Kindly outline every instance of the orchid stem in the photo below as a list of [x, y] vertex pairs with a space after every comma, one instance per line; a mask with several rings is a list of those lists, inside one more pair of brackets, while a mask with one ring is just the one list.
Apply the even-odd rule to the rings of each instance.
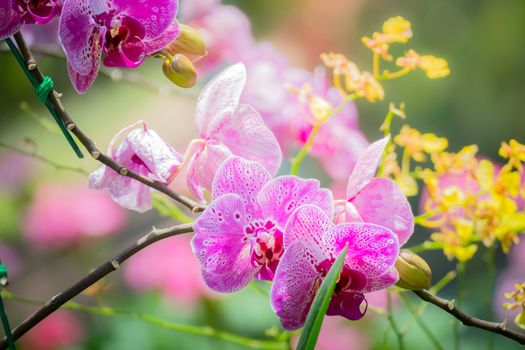
[[314, 140], [319, 130], [320, 126], [318, 125], [314, 125], [308, 138], [306, 142], [303, 146], [299, 152], [292, 161], [291, 171], [291, 175], [298, 175], [300, 165], [306, 156], [307, 156], [311, 149], [313, 145]]
[[397, 341], [399, 350], [404, 350], [403, 334], [401, 333], [395, 320], [393, 316], [393, 312], [391, 296], [391, 292], [387, 290], [387, 318], [396, 336]]

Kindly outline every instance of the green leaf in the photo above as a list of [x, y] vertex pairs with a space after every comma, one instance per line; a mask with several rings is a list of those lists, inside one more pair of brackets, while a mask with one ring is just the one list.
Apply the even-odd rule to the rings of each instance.
[[298, 343], [297, 350], [314, 350], [322, 324], [325, 315], [330, 303], [335, 287], [343, 266], [345, 255], [346, 257], [347, 246], [344, 248], [324, 279], [312, 304], [308, 314]]

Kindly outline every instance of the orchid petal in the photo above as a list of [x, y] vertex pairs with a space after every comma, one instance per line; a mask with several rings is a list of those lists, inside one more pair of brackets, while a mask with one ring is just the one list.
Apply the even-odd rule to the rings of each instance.
[[281, 176], [270, 181], [262, 188], [257, 197], [257, 200], [265, 216], [273, 218], [280, 227], [284, 227], [292, 213], [299, 207], [306, 204], [312, 204], [317, 206], [324, 211], [325, 215], [330, 218], [333, 216], [333, 198], [330, 190], [320, 188], [320, 184], [318, 180], [312, 179], [305, 180], [295, 176]]
[[370, 182], [374, 177], [389, 139], [388, 136], [371, 144], [359, 158], [348, 180], [347, 189], [347, 199], [350, 200]]
[[[368, 305], [364, 295], [361, 293], [356, 292], [344, 291], [333, 295], [329, 307], [327, 311], [327, 315], [339, 315], [344, 317], [350, 320], [359, 320], [365, 315]], [[364, 301], [364, 309], [362, 306]]]
[[243, 199], [235, 194], [226, 194], [213, 201], [195, 222], [194, 229], [196, 233], [192, 241], [193, 250], [201, 264], [203, 276], [206, 283], [211, 289], [221, 292], [232, 292], [238, 290], [247, 285], [250, 280], [255, 277], [259, 267], [251, 264], [251, 246], [243, 230], [247, 222], [246, 214]]
[[4, 40], [18, 31], [22, 25], [22, 21], [19, 13], [15, 10], [18, 6], [17, 1], [15, 0], [9, 0], [3, 1], [0, 5], [0, 40]]
[[348, 251], [345, 260], [345, 267], [362, 273], [368, 278], [378, 277], [388, 271], [394, 264], [399, 253], [399, 246], [397, 236], [391, 231], [384, 227], [372, 224], [362, 223], [351, 223], [349, 224], [340, 224], [335, 226], [329, 238], [325, 244], [335, 247], [335, 256], [348, 244]]
[[364, 293], [368, 293], [387, 288], [391, 286], [396, 283], [399, 279], [399, 275], [395, 267], [391, 267], [387, 272], [379, 276], [368, 279], [365, 287], [363, 291]]
[[267, 168], [270, 173], [276, 174], [281, 164], [282, 158], [282, 153], [278, 142], [275, 136], [265, 124], [257, 111], [252, 107], [248, 105], [240, 105], [234, 113], [225, 115], [220, 119], [213, 119], [208, 126], [208, 135], [209, 137], [222, 143], [228, 147], [233, 154], [237, 155], [249, 160], [257, 161]]
[[293, 330], [302, 327], [304, 323], [317, 289], [316, 283], [320, 284], [320, 275], [314, 266], [321, 261], [317, 261], [311, 251], [312, 247], [297, 240], [285, 250], [276, 271], [270, 295], [272, 308], [280, 319], [282, 327], [288, 330]]
[[158, 51], [165, 47], [169, 44], [176, 39], [179, 33], [179, 25], [176, 20], [171, 23], [168, 29], [159, 36], [153, 39], [143, 41], [144, 48], [147, 55], [149, 55]]
[[146, 30], [145, 39], [148, 40], [156, 38], [163, 34], [173, 22], [177, 13], [178, 1], [170, 0], [154, 0], [140, 1], [118, 0], [110, 0], [114, 7], [118, 9], [123, 13], [132, 17], [142, 23]]
[[226, 159], [232, 155], [230, 151], [226, 146], [212, 142], [207, 142], [204, 148], [197, 151], [194, 155], [189, 166], [190, 169], [187, 178], [188, 187], [200, 201], [204, 201], [204, 190], [212, 188], [213, 178], [217, 170], [224, 161]]
[[414, 231], [414, 218], [410, 204], [397, 184], [388, 179], [382, 178], [377, 178], [370, 181], [368, 185], [361, 190], [350, 202], [354, 205], [364, 222], [375, 224], [388, 228], [398, 236], [399, 244], [402, 245], [410, 238]]
[[201, 137], [205, 138], [208, 134], [210, 128], [210, 124], [219, 124], [223, 118], [231, 116], [237, 108], [242, 91], [246, 82], [246, 70], [243, 64], [236, 64], [224, 70], [216, 77], [207, 84], [199, 96], [196, 109], [196, 122]]
[[212, 198], [215, 199], [222, 195], [229, 193], [234, 193], [240, 196], [244, 201], [248, 217], [251, 219], [256, 216], [260, 216], [260, 211], [259, 206], [256, 200], [258, 194], [261, 189], [272, 177], [265, 168], [260, 164], [253, 161], [249, 161], [239, 157], [234, 156], [227, 159], [220, 167], [217, 171], [212, 186]]

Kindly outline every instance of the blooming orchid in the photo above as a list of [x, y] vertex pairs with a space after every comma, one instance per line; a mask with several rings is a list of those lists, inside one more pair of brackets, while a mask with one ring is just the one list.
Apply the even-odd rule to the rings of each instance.
[[62, 6], [62, 0], [39, 0], [35, 1], [25, 0], [3, 0], [0, 5], [0, 41], [12, 35], [18, 31], [23, 24], [43, 24], [47, 23], [60, 13]]
[[213, 201], [195, 222], [194, 229], [196, 233], [192, 241], [194, 252], [200, 261], [204, 280], [211, 289], [221, 292], [232, 292], [244, 287], [254, 278], [272, 280], [283, 251], [284, 229], [290, 216], [296, 208], [304, 204], [315, 204], [323, 214], [329, 217], [333, 216], [332, 196], [329, 190], [319, 188], [319, 181], [311, 179], [306, 180], [293, 176], [283, 176], [272, 179], [270, 173], [257, 162], [245, 160], [239, 157], [229, 157], [220, 168], [213, 182], [212, 193]]
[[325, 212], [315, 205], [302, 205], [291, 215], [284, 231], [284, 241], [285, 251], [276, 272], [271, 292], [271, 301], [273, 309], [279, 317], [284, 328], [290, 330], [299, 328], [303, 325], [318, 288], [338, 256], [348, 243], [348, 248], [341, 273], [335, 288], [327, 313], [329, 315], [339, 315], [351, 320], [357, 320], [364, 316], [367, 306], [365, 293], [380, 289], [397, 282], [397, 275], [394, 265], [399, 252], [399, 243], [396, 235], [386, 227], [365, 223], [349, 223], [334, 225], [331, 219]]
[[196, 145], [196, 150], [189, 162], [188, 185], [191, 190], [200, 200], [204, 200], [203, 191], [211, 188], [213, 177], [221, 163], [231, 155], [235, 155], [259, 162], [273, 175], [277, 172], [283, 157], [278, 142], [273, 134], [264, 123], [257, 111], [248, 104], [238, 104], [246, 81], [246, 71], [244, 65], [236, 64], [224, 70], [205, 87], [198, 98], [196, 112], [196, 119], [199, 135], [199, 139], [193, 141], [186, 153], [191, 153]]
[[90, 87], [97, 75], [99, 69], [101, 56], [105, 55], [103, 62], [107, 67], [120, 67], [133, 68], [139, 66], [146, 56], [159, 50], [175, 39], [178, 33], [178, 25], [175, 19], [178, 4], [176, 0], [155, 0], [141, 1], [119, 0], [67, 0], [64, 5], [61, 18], [59, 31], [62, 44], [68, 59], [68, 71], [72, 82], [76, 90], [80, 93], [84, 93]]
[[[113, 160], [131, 171], [169, 185], [182, 162], [182, 155], [176, 152], [173, 147], [163, 141], [155, 131], [148, 129], [145, 122], [140, 121], [120, 131], [112, 140], [108, 148], [108, 154]], [[151, 188], [129, 177], [123, 176], [104, 165], [97, 170], [90, 174], [89, 181], [90, 187], [96, 189], [108, 188], [113, 200], [125, 208], [140, 212], [144, 212], [152, 208]], [[115, 150], [115, 145], [121, 136], [129, 132], [121, 144]], [[138, 126], [142, 126], [134, 130]]]
[[414, 232], [414, 217], [409, 203], [399, 186], [390, 179], [382, 178], [375, 178], [376, 171], [389, 138], [386, 137], [371, 144], [359, 158], [354, 169], [348, 180], [346, 196], [347, 200], [342, 203], [338, 201], [343, 207], [338, 206], [336, 217], [336, 223], [349, 222], [363, 222], [376, 224], [388, 228], [398, 236], [400, 245], [404, 244]]

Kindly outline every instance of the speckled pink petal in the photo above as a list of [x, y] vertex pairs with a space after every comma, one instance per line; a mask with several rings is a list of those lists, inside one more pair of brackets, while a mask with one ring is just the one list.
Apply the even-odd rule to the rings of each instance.
[[14, 10], [18, 5], [16, 0], [5, 0], [0, 3], [0, 40], [3, 40], [17, 32], [20, 28], [22, 23], [20, 16], [18, 12]]
[[365, 315], [368, 305], [364, 295], [358, 292], [344, 291], [346, 292], [342, 292], [334, 294], [331, 300], [329, 307], [327, 311], [327, 315], [332, 316], [342, 316], [350, 320], [359, 320]]
[[68, 73], [71, 82], [75, 90], [80, 94], [85, 93], [90, 87], [93, 83], [98, 74], [99, 69], [100, 61], [93, 61], [93, 68], [90, 73], [86, 75], [82, 75], [73, 69], [69, 63], [69, 61], [67, 65]]
[[126, 138], [129, 142], [134, 152], [147, 167], [150, 173], [154, 175], [156, 180], [168, 183], [172, 176], [178, 169], [182, 162], [183, 156], [174, 150], [174, 148], [163, 140], [160, 137], [154, 130], [141, 128], [129, 133]]
[[86, 76], [92, 72], [96, 61], [100, 60], [105, 33], [105, 27], [99, 27], [92, 17], [108, 10], [106, 1], [96, 0], [97, 1], [70, 0], [65, 2], [60, 19], [59, 30], [60, 39], [69, 63], [75, 72], [82, 76]]
[[347, 188], [347, 199], [350, 200], [374, 178], [385, 148], [388, 142], [389, 138], [388, 136], [371, 144], [360, 157], [357, 162], [352, 173], [348, 179]]
[[256, 200], [258, 194], [261, 189], [271, 178], [270, 173], [260, 164], [253, 161], [249, 161], [237, 156], [232, 156], [225, 161], [217, 171], [213, 182], [212, 191], [212, 198], [215, 199], [222, 195], [230, 193], [234, 193], [238, 195], [243, 199], [249, 219], [260, 217], [260, 208]]
[[326, 241], [326, 245], [335, 247], [336, 256], [344, 247], [348, 242], [348, 248], [347, 255], [345, 259], [345, 266], [350, 269], [359, 271], [364, 274], [367, 279], [373, 278], [381, 275], [388, 271], [394, 264], [399, 253], [399, 248], [397, 236], [387, 228], [373, 224], [361, 223], [352, 223], [348, 224], [340, 224], [335, 226], [332, 232], [330, 239]]
[[210, 129], [210, 124], [220, 124], [223, 118], [231, 116], [237, 108], [242, 91], [246, 82], [246, 70], [243, 64], [236, 64], [224, 70], [206, 85], [199, 96], [197, 101], [196, 114], [196, 121], [200, 137], [206, 138]]
[[177, 13], [178, 1], [174, 0], [150, 0], [144, 1], [116, 0], [109, 0], [108, 3], [110, 3], [121, 12], [134, 18], [143, 24], [146, 30], [145, 40], [148, 40], [156, 38], [164, 33], [173, 22]]
[[221, 292], [232, 292], [238, 290], [247, 285], [250, 280], [255, 276], [259, 268], [251, 263], [251, 244], [244, 232], [244, 227], [247, 222], [245, 207], [242, 198], [235, 194], [226, 194], [213, 201], [195, 222], [194, 229], [196, 234], [192, 240], [192, 244], [194, 253], [200, 261], [204, 280], [211, 289]]
[[314, 179], [309, 179], [305, 180], [295, 176], [281, 176], [270, 181], [262, 188], [257, 197], [257, 200], [262, 210], [265, 217], [273, 218], [280, 227], [284, 228], [289, 218], [296, 208], [306, 204], [312, 204], [318, 206], [329, 218], [333, 216], [333, 199], [331, 191], [320, 187], [319, 181]]
[[208, 130], [209, 137], [226, 145], [234, 154], [249, 160], [253, 160], [258, 162], [264, 166], [272, 174], [276, 174], [281, 165], [282, 157], [281, 149], [275, 136], [272, 132], [266, 125], [256, 110], [248, 105], [240, 105], [233, 114], [226, 115], [216, 123], [212, 121], [209, 125]]
[[214, 177], [217, 171], [217, 170], [224, 161], [226, 159], [232, 155], [230, 151], [226, 146], [212, 142], [207, 142], [204, 148], [202, 148], [195, 153], [189, 165], [189, 171], [187, 177], [187, 183], [189, 188], [192, 192], [200, 201], [204, 201], [204, 190], [211, 190]]
[[145, 51], [147, 55], [151, 54], [165, 47], [174, 40], [176, 39], [179, 33], [179, 23], [175, 20], [166, 31], [156, 38], [149, 40], [143, 41]]
[[364, 222], [372, 223], [386, 227], [396, 234], [398, 238], [400, 246], [404, 245], [414, 232], [414, 218], [410, 204], [401, 190], [398, 185], [389, 179], [381, 178], [377, 178], [370, 181], [370, 183], [365, 187], [350, 201], [356, 208]]
[[315, 205], [308, 204], [300, 207], [292, 214], [288, 220], [284, 233], [284, 243], [285, 249], [296, 242], [301, 242], [305, 244], [316, 260], [321, 261], [329, 257], [330, 253], [334, 249], [329, 244], [334, 242], [325, 242], [324, 238], [331, 230], [333, 226], [331, 218], [326, 215], [324, 211]]
[[368, 293], [380, 290], [385, 289], [395, 284], [399, 280], [399, 276], [397, 271], [395, 267], [392, 267], [385, 273], [381, 275], [367, 280], [367, 284], [362, 292]]
[[312, 254], [313, 247], [305, 245], [303, 242], [297, 241], [286, 249], [277, 268], [270, 295], [272, 308], [280, 319], [282, 327], [288, 330], [293, 330], [302, 327], [304, 323], [314, 297], [320, 284], [320, 275], [314, 266], [321, 261], [315, 259], [316, 252]]

